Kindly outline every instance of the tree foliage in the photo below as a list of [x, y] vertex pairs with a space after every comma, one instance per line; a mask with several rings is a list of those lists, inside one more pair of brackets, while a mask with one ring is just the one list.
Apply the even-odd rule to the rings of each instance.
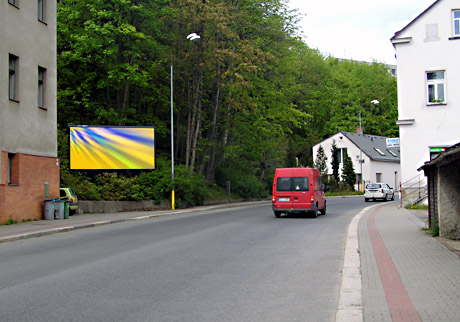
[[[398, 137], [396, 82], [383, 65], [376, 62], [371, 64], [338, 60], [308, 47], [297, 35], [297, 12], [288, 10], [285, 0], [240, 0], [236, 1], [152, 0], [59, 0], [58, 5], [58, 124], [63, 137], [69, 124], [108, 125], [146, 125], [155, 127], [158, 166], [154, 173], [168, 173], [170, 146], [170, 71], [173, 64], [174, 134], [175, 159], [177, 163], [178, 198], [188, 204], [201, 203], [206, 193], [199, 193], [196, 199], [189, 192], [209, 184], [224, 185], [228, 179], [242, 197], [266, 196], [270, 186], [269, 182], [276, 167], [297, 165], [313, 166], [311, 146], [340, 130], [355, 132], [361, 110], [364, 133]], [[81, 188], [74, 189], [90, 198], [155, 199], [167, 196], [171, 188], [168, 175], [123, 173], [99, 174], [70, 172], [66, 163], [67, 153], [65, 139], [61, 144], [63, 184], [74, 184]], [[185, 38], [194, 31], [202, 37], [193, 43]], [[94, 185], [109, 187], [112, 195], [89, 187]], [[374, 98], [381, 102], [376, 106], [369, 103]], [[186, 183], [200, 181], [197, 186]], [[257, 187], [247, 190], [246, 185]]]
[[342, 175], [342, 181], [347, 185], [350, 190], [354, 190], [354, 186], [356, 183], [356, 174], [354, 170], [353, 163], [351, 158], [346, 152], [344, 156], [344, 161]]
[[320, 145], [317, 152], [317, 157], [316, 157], [314, 165], [316, 169], [318, 169], [323, 179], [327, 179], [328, 169], [327, 163], [327, 159], [328, 159], [325, 153], [324, 148]]

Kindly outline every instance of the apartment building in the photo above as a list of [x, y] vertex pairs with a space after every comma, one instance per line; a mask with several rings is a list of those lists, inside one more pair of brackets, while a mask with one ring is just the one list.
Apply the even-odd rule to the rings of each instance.
[[0, 163], [0, 225], [11, 220], [19, 222], [25, 220], [41, 219], [43, 215], [43, 200], [47, 198], [57, 198], [59, 194], [59, 161], [57, 157], [57, 133], [56, 86], [57, 79], [56, 66], [56, 0], [0, 0], [0, 71]]
[[460, 142], [460, 93], [458, 89], [460, 85], [460, 65], [457, 60], [460, 55], [460, 0], [437, 0], [401, 30], [395, 33], [391, 40], [396, 52], [398, 72], [397, 76], [398, 84], [398, 123], [400, 130], [401, 172], [403, 188], [412, 186], [419, 178], [424, 179], [423, 173], [417, 171], [425, 162], [430, 160], [450, 146]]

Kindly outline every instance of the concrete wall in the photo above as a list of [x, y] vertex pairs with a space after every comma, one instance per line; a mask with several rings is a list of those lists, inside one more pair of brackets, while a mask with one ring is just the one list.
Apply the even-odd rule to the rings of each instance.
[[437, 201], [439, 218], [440, 236], [452, 239], [460, 239], [460, 193], [459, 195], [460, 187], [460, 162], [454, 162], [437, 169], [438, 173], [438, 183], [437, 181], [438, 199]]
[[[400, 125], [401, 172], [403, 183], [418, 175], [417, 169], [430, 159], [429, 147], [444, 146], [450, 146], [460, 141], [460, 127], [458, 121], [460, 117], [460, 93], [458, 89], [460, 85], [460, 65], [457, 60], [460, 55], [460, 39], [448, 39], [453, 37], [452, 24], [452, 10], [460, 7], [458, 0], [443, 0], [436, 4], [405, 29], [402, 33], [398, 35], [398, 39], [411, 38], [405, 43], [395, 44], [398, 69], [397, 77], [398, 81], [398, 120], [414, 119], [413, 125]], [[447, 102], [443, 104], [427, 104], [426, 71], [445, 70], [446, 97]], [[427, 38], [427, 28], [431, 25], [437, 25], [438, 37]]]
[[[11, 219], [18, 221], [43, 218], [42, 204], [44, 199], [44, 183], [48, 181], [50, 197], [55, 198], [59, 196], [59, 165], [56, 160], [57, 154], [57, 122], [56, 99], [57, 82], [56, 61], [56, 0], [44, 0], [45, 6], [44, 18], [41, 22], [38, 18], [37, 1], [21, 0], [16, 7], [6, 1], [0, 1], [0, 143], [0, 224]], [[18, 67], [16, 71], [17, 95], [14, 100], [9, 99], [9, 54], [18, 57]], [[44, 80], [44, 105], [40, 109], [38, 102], [38, 67], [46, 69]], [[9, 170], [8, 153], [14, 154], [12, 170], [12, 183], [8, 184], [8, 174]]]
[[151, 201], [79, 201], [79, 207], [76, 213], [113, 213], [126, 211], [147, 210], [151, 210], [170, 209], [170, 201], [165, 201], [158, 205]]
[[[37, 1], [27, 1], [21, 0], [18, 7], [11, 5], [6, 1], [0, 1], [0, 70], [2, 71], [0, 79], [0, 150], [12, 153], [19, 153], [42, 156], [56, 157], [57, 153], [56, 126], [57, 117], [56, 110], [56, 86], [57, 82], [56, 63], [56, 1], [50, 0], [46, 1], [44, 22], [37, 20]], [[8, 72], [9, 53], [18, 57], [19, 65], [17, 86], [18, 92], [17, 100], [10, 100], [8, 96]], [[38, 107], [38, 66], [46, 68], [45, 83], [44, 109]]]

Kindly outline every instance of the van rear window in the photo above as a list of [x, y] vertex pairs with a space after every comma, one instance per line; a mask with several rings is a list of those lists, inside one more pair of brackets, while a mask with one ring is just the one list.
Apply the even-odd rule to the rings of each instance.
[[309, 191], [309, 178], [307, 177], [281, 177], [277, 178], [277, 191]]

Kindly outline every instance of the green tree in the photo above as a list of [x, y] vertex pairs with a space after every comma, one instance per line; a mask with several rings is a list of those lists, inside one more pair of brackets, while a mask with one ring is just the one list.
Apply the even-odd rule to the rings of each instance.
[[340, 180], [339, 173], [339, 165], [340, 167], [339, 158], [339, 153], [340, 151], [337, 147], [335, 140], [334, 139], [332, 144], [331, 151], [331, 166], [333, 174], [333, 178], [337, 184]]
[[324, 181], [327, 177], [328, 171], [327, 162], [327, 158], [324, 150], [322, 146], [323, 145], [320, 145], [317, 152], [317, 156], [315, 160], [315, 168], [319, 170], [321, 175]]
[[344, 162], [342, 174], [342, 177], [343, 183], [344, 181], [348, 188], [353, 189], [356, 182], [356, 176], [351, 158], [349, 157], [347, 153], [344, 156]]

